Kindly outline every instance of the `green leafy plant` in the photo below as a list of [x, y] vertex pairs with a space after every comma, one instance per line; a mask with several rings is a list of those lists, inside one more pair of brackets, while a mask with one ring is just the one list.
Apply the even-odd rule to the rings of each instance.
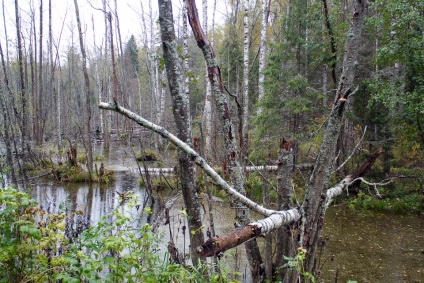
[[[55, 215], [47, 213], [38, 207], [36, 202], [26, 194], [10, 188], [0, 188], [0, 282], [178, 282], [206, 282], [207, 266], [190, 267], [170, 262], [168, 254], [160, 252], [161, 237], [152, 228], [149, 224], [136, 225], [137, 215], [131, 215], [132, 208], [138, 204], [136, 197], [131, 197], [124, 206], [120, 206], [111, 213], [103, 217], [97, 224], [90, 227], [71, 242], [65, 236], [66, 219], [64, 214]], [[209, 278], [209, 282], [234, 282], [227, 279], [228, 272], [224, 271], [213, 275]]]
[[[304, 261], [306, 257], [306, 250], [302, 248], [298, 248], [298, 252], [296, 256], [294, 257], [290, 257], [284, 256], [284, 258], [287, 262], [282, 266], [285, 267], [292, 271], [296, 271], [303, 279], [303, 282], [310, 282], [315, 283], [315, 277], [310, 273], [305, 271], [304, 262]], [[300, 277], [299, 280], [301, 280]]]

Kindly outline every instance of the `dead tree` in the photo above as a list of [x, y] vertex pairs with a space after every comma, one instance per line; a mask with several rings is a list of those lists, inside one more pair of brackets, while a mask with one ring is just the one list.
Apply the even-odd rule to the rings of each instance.
[[80, 19], [79, 15], [79, 11], [78, 7], [77, 0], [74, 0], [75, 10], [76, 16], [79, 35], [80, 44], [80, 48], [82, 56], [82, 65], [85, 83], [85, 95], [86, 119], [84, 133], [84, 146], [86, 150], [87, 156], [87, 166], [89, 175], [91, 181], [93, 174], [92, 176], [93, 168], [93, 163], [92, 148], [90, 136], [91, 124], [91, 117], [90, 94], [90, 84], [89, 77], [86, 64], [87, 58], [84, 45]]

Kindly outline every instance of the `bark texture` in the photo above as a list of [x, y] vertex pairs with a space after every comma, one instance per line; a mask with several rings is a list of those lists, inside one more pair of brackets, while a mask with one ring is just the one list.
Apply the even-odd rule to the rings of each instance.
[[[279, 197], [278, 200], [278, 208], [281, 210], [288, 210], [293, 208], [292, 193], [292, 182], [291, 184], [293, 170], [294, 152], [294, 143], [283, 138], [280, 141], [280, 149], [278, 159], [278, 175], [277, 180], [278, 184], [277, 191]], [[276, 253], [275, 264], [279, 269], [279, 274], [285, 283], [289, 280], [288, 276], [287, 269], [281, 267], [287, 262], [284, 258], [284, 256], [293, 257], [294, 242], [292, 238], [292, 231], [290, 223], [283, 226], [277, 229], [276, 238]]]
[[[174, 26], [171, 1], [167, 0], [159, 0], [159, 19], [161, 31], [162, 44], [168, 81], [171, 95], [173, 100], [173, 112], [177, 127], [177, 137], [190, 146], [192, 140], [191, 121], [188, 96], [186, 95], [181, 70], [182, 70], [178, 52], [178, 47], [175, 36]], [[189, 154], [181, 150], [178, 151], [179, 169], [183, 196], [188, 216], [187, 219], [189, 225], [190, 245], [190, 253], [195, 266], [200, 258], [196, 251], [196, 247], [203, 243], [204, 239], [200, 208], [194, 177], [194, 165]]]
[[[267, 28], [267, 0], [262, 0], [261, 23], [261, 28], [260, 47], [259, 70], [258, 93], [258, 103], [260, 103], [263, 98], [265, 94], [265, 89], [264, 84], [265, 80], [265, 76], [264, 72], [265, 68], [265, 61], [267, 50], [266, 42]], [[262, 107], [258, 105], [257, 111], [257, 115], [260, 115], [262, 111]]]
[[23, 152], [23, 164], [21, 167], [25, 182], [25, 187], [28, 183], [28, 176], [26, 163], [30, 153], [29, 139], [28, 128], [28, 104], [27, 99], [26, 86], [24, 76], [24, 69], [22, 43], [21, 32], [19, 11], [19, 7], [18, 0], [15, 0], [15, 10], [16, 24], [18, 56], [19, 74], [19, 78], [20, 96], [22, 108], [22, 117], [20, 117], [22, 142], [21, 145]]
[[83, 41], [83, 35], [82, 31], [77, 0], [74, 0], [75, 10], [76, 16], [79, 35], [80, 47], [81, 52], [82, 56], [82, 65], [85, 83], [84, 87], [85, 93], [85, 102], [86, 120], [84, 130], [84, 145], [86, 150], [87, 156], [87, 166], [89, 175], [91, 181], [93, 172], [93, 161], [91, 139], [91, 132], [90, 134], [91, 126], [91, 121], [90, 90], [90, 82], [87, 68], [86, 64], [87, 58]]
[[250, 43], [249, 36], [249, 0], [244, 0], [244, 16], [243, 20], [244, 30], [243, 53], [243, 110], [242, 136], [240, 136], [241, 141], [240, 143], [241, 147], [241, 151], [247, 156], [248, 137], [249, 119], [249, 47]]
[[304, 201], [301, 208], [302, 212], [302, 223], [301, 230], [300, 245], [307, 250], [307, 255], [305, 265], [306, 271], [313, 273], [314, 267], [314, 262], [316, 249], [323, 222], [323, 217], [322, 210], [325, 197], [324, 190], [328, 185], [333, 158], [336, 148], [337, 139], [338, 139], [345, 110], [345, 105], [348, 97], [352, 92], [354, 76], [354, 69], [357, 64], [358, 52], [361, 42], [366, 10], [368, 4], [368, 0], [355, 0], [354, 13], [350, 23], [350, 27], [348, 32], [343, 63], [343, 70], [341, 74], [334, 104], [325, 130], [323, 139], [308, 186]]
[[[151, 130], [157, 133], [188, 154], [193, 161], [219, 186], [232, 198], [242, 203], [251, 209], [262, 215], [267, 217], [264, 219], [256, 221], [236, 230], [235, 235], [244, 235], [242, 236], [225, 237], [225, 239], [233, 239], [237, 244], [229, 242], [216, 248], [211, 249], [209, 244], [203, 244], [196, 250], [203, 256], [210, 256], [224, 252], [228, 249], [243, 243], [240, 239], [250, 240], [258, 236], [256, 232], [252, 234], [252, 229], [257, 232], [260, 228], [260, 235], [265, 235], [285, 225], [299, 221], [301, 218], [301, 209], [296, 207], [291, 209], [278, 211], [265, 208], [241, 194], [234, 189], [213, 170], [205, 160], [186, 143], [162, 127], [151, 122], [121, 106], [114, 103], [100, 103], [99, 106], [102, 109], [114, 111], [121, 114], [137, 123], [141, 126]], [[325, 197], [326, 203], [330, 203], [332, 199], [345, 191], [353, 178], [348, 176], [335, 186], [329, 189]], [[367, 167], [370, 168], [378, 156], [373, 154], [364, 164], [368, 164]], [[217, 239], [224, 238], [224, 236], [208, 239], [208, 243], [216, 243]], [[355, 172], [352, 176], [361, 176]], [[362, 174], [367, 173], [363, 170]], [[364, 166], [358, 167], [363, 168]]]
[[[222, 123], [222, 129], [226, 153], [227, 164], [230, 174], [231, 183], [233, 184], [237, 192], [243, 195], [245, 194], [244, 181], [243, 175], [240, 164], [236, 138], [234, 127], [231, 118], [227, 96], [225, 95], [220, 72], [215, 56], [213, 48], [206, 36], [200, 24], [195, 1], [191, 0], [186, 0], [187, 6], [187, 11], [190, 25], [199, 48], [201, 49], [205, 59], [207, 67], [208, 75], [215, 101], [216, 108], [220, 119]], [[257, 243], [253, 240], [246, 243], [246, 251], [252, 274], [254, 280], [259, 278], [259, 267], [262, 261]], [[236, 213], [236, 218], [240, 225], [247, 225], [250, 221], [250, 216], [249, 209], [242, 203], [235, 203], [237, 208]]]

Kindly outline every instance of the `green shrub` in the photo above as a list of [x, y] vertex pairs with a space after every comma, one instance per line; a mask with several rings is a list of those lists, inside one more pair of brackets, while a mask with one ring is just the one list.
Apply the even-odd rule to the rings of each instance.
[[[1, 188], [0, 196], [0, 282], [206, 282], [204, 273], [210, 268], [205, 266], [197, 268], [171, 263], [167, 254], [162, 255], [158, 254], [160, 239], [157, 232], [152, 231], [151, 225], [145, 224], [137, 227], [132, 221], [129, 208], [134, 207], [138, 202], [134, 197], [128, 200], [125, 206], [121, 206], [108, 215], [104, 216], [99, 223], [90, 227], [71, 243], [66, 239], [63, 232], [66, 226], [65, 214], [57, 215], [49, 214], [37, 207], [35, 202], [26, 194], [13, 189]], [[228, 273], [223, 273], [211, 276], [209, 282], [229, 282], [226, 277]]]

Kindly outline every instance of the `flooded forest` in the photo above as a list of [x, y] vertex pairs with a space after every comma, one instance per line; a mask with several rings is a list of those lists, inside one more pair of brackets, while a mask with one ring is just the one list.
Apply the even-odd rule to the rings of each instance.
[[417, 0], [139, 0], [1, 0], [0, 24], [0, 282], [378, 282], [424, 282], [424, 81], [424, 2]]

